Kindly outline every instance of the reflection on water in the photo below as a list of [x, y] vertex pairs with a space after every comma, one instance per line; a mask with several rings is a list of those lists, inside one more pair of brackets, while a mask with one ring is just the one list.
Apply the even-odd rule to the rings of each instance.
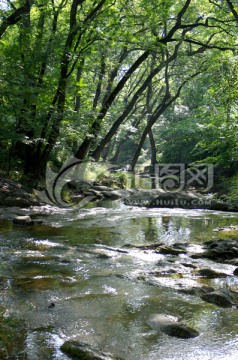
[[[223, 309], [203, 301], [198, 297], [176, 291], [184, 284], [204, 282], [204, 284], [217, 287], [229, 284], [237, 285], [233, 277], [223, 280], [207, 280], [197, 279], [190, 268], [182, 265], [190, 262], [186, 254], [175, 258], [148, 251], [143, 251], [130, 246], [158, 243], [169, 245], [176, 243], [186, 243], [198, 245], [203, 241], [220, 235], [211, 231], [215, 228], [238, 224], [238, 215], [234, 214], [197, 210], [132, 208], [114, 202], [112, 207], [99, 206], [82, 209], [78, 211], [53, 209], [43, 218], [45, 224], [27, 228], [15, 227], [9, 222], [4, 220], [0, 221], [0, 246], [1, 250], [0, 285], [0, 301], [14, 316], [23, 317], [26, 321], [28, 330], [26, 342], [25, 359], [37, 360], [46, 359], [65, 360], [69, 358], [58, 349], [67, 338], [79, 339], [129, 360], [187, 359], [192, 353], [195, 360], [205, 359], [214, 360], [236, 359], [238, 354], [238, 309]], [[198, 338], [187, 340], [176, 339], [157, 331], [152, 330], [147, 323], [148, 316], [154, 313], [165, 313], [179, 316], [190, 325], [199, 330], [200, 334]], [[222, 270], [231, 275], [235, 267], [225, 264]], [[53, 308], [48, 305], [52, 303], [56, 304]]]

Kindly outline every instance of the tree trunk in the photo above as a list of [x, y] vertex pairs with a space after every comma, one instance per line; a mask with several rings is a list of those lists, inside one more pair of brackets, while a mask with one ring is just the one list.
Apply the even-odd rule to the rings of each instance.
[[87, 135], [84, 140], [75, 154], [76, 158], [83, 160], [87, 155], [91, 144], [93, 140], [93, 138], [96, 139], [100, 131], [101, 127], [101, 123], [108, 111], [110, 107], [119, 93], [124, 87], [127, 82], [132, 75], [147, 58], [149, 57], [150, 53], [149, 51], [145, 51], [134, 63], [119, 82], [117, 85], [107, 98], [100, 111], [96, 119], [93, 123], [91, 127], [90, 134], [89, 136]]
[[[120, 126], [128, 116], [131, 112], [134, 106], [137, 102], [142, 93], [146, 90], [149, 85], [154, 77], [165, 67], [166, 63], [165, 61], [161, 61], [161, 62], [157, 67], [153, 69], [147, 77], [146, 79], [136, 92], [129, 103], [128, 104], [123, 112], [113, 124], [108, 132], [96, 148], [92, 153], [91, 156], [97, 161], [99, 160], [100, 156], [101, 153], [104, 147], [110, 142], [112, 138], [117, 132]], [[180, 44], [175, 47], [175, 50], [173, 54], [167, 60], [169, 63], [176, 59], [177, 55], [178, 55], [178, 51]]]
[[156, 146], [152, 130], [149, 130], [149, 137], [151, 148], [151, 164], [153, 171], [151, 175], [152, 175], [151, 180], [151, 187], [152, 189], [156, 189], [155, 171], [155, 165], [157, 161], [156, 159], [157, 149], [156, 151]]

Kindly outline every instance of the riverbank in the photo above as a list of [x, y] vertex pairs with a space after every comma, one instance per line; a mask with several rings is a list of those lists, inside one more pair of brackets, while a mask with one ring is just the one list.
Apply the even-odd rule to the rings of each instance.
[[18, 207], [22, 208], [27, 207], [40, 205], [40, 203], [38, 199], [34, 196], [33, 196], [31, 192], [19, 182], [14, 180], [0, 178], [0, 206], [9, 207]]
[[[83, 182], [79, 188], [71, 190], [68, 196], [67, 202], [63, 202], [67, 207], [82, 207], [89, 202], [95, 202], [103, 200], [121, 200], [125, 205], [142, 207], [169, 208], [202, 209], [238, 212], [238, 202], [223, 197], [219, 197], [219, 194], [203, 194], [190, 189], [178, 192], [174, 191], [165, 191], [162, 189], [153, 189], [149, 190], [139, 189], [126, 189], [114, 188], [88, 182]], [[27, 208], [27, 207], [43, 205], [43, 201], [25, 187], [19, 182], [9, 179], [0, 179], [0, 207], [12, 207]], [[62, 207], [61, 202], [52, 203], [52, 199], [49, 199], [51, 205]], [[45, 201], [47, 204], [47, 196], [44, 196]]]
[[90, 197], [91, 197], [93, 201], [105, 199], [106, 200], [116, 200], [120, 199], [125, 205], [134, 206], [153, 208], [173, 208], [196, 209], [203, 209], [223, 211], [231, 211], [238, 212], [238, 206], [237, 202], [229, 200], [228, 198], [220, 198], [218, 194], [203, 194], [197, 191], [189, 189], [182, 191], [166, 191], [162, 189], [153, 189], [149, 190], [139, 189], [128, 189], [112, 188], [105, 186], [101, 186], [88, 183], [86, 187], [81, 187], [78, 194], [72, 196], [72, 199], [80, 204], [80, 202]]

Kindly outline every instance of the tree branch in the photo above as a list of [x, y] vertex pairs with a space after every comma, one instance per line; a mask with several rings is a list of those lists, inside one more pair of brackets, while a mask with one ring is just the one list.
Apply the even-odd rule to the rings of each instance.
[[9, 26], [16, 24], [22, 17], [23, 15], [28, 13], [29, 11], [29, 7], [27, 3], [25, 4], [16, 10], [9, 16], [5, 19], [3, 20], [0, 26], [0, 38], [1, 38]]
[[238, 23], [238, 14], [232, 2], [233, 1], [227, 0], [226, 1], [227, 3], [237, 23]]
[[[236, 49], [233, 47], [224, 47], [216, 45], [212, 44], [214, 45], [205, 44], [199, 41], [194, 40], [190, 39], [185, 39], [182, 41], [197, 45], [204, 47], [207, 49], [217, 49], [221, 51], [233, 51]], [[172, 41], [176, 41], [178, 40], [174, 40]], [[238, 44], [236, 45], [234, 46], [238, 46]]]

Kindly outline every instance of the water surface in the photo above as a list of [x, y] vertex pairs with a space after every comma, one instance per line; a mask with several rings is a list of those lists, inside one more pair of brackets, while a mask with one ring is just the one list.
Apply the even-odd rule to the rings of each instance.
[[[196, 360], [213, 360], [238, 359], [238, 309], [223, 309], [203, 301], [198, 297], [179, 293], [177, 289], [188, 284], [201, 283], [219, 288], [229, 286], [238, 291], [238, 282], [232, 274], [235, 267], [231, 265], [212, 264], [208, 261], [196, 260], [198, 266], [212, 266], [230, 275], [226, 280], [209, 280], [199, 279], [186, 267], [181, 263], [191, 262], [187, 255], [175, 257], [158, 254], [153, 251], [143, 251], [132, 246], [156, 243], [171, 245], [175, 243], [185, 243], [196, 249], [205, 240], [219, 237], [219, 233], [213, 232], [214, 228], [238, 224], [238, 214], [198, 210], [170, 209], [150, 209], [124, 206], [119, 202], [107, 203], [103, 202], [80, 210], [65, 210], [54, 208], [39, 209], [37, 218], [42, 218], [44, 224], [31, 227], [17, 227], [7, 220], [0, 220], [0, 246], [1, 250], [0, 285], [0, 301], [7, 309], [6, 315], [10, 314], [25, 319], [28, 328], [24, 358], [32, 360], [50, 359], [65, 360], [69, 358], [59, 350], [59, 346], [67, 339], [81, 340], [128, 360], [186, 359], [192, 356]], [[194, 339], [185, 340], [174, 338], [152, 329], [146, 322], [152, 313], [164, 313], [179, 316], [187, 323], [199, 331], [201, 335]], [[52, 302], [56, 306], [48, 307]], [[176, 272], [171, 272], [171, 265]]]

